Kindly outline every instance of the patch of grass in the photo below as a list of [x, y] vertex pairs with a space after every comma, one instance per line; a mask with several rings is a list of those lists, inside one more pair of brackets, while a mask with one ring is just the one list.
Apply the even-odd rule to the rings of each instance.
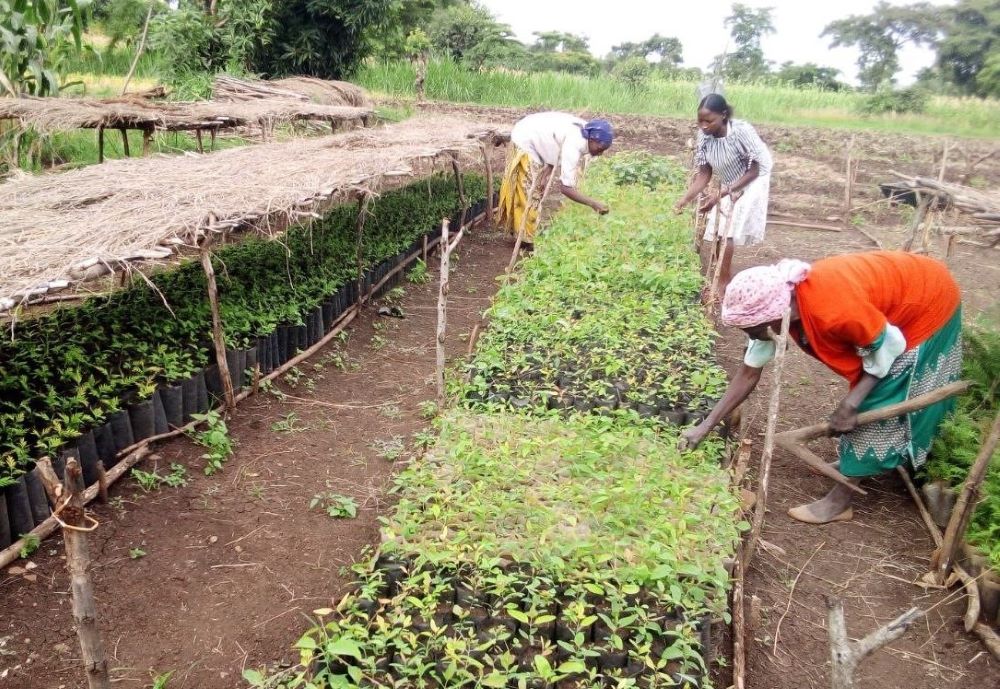
[[40, 540], [37, 535], [29, 533], [30, 534], [20, 534], [18, 539], [22, 539], [23, 543], [18, 552], [19, 557], [22, 559], [26, 559], [38, 550], [40, 546]]
[[395, 435], [387, 439], [379, 439], [373, 442], [371, 446], [373, 450], [377, 453], [379, 457], [387, 461], [395, 461], [401, 457], [405, 449], [405, 445], [403, 436]]
[[[426, 86], [428, 98], [436, 100], [538, 109], [564, 109], [576, 111], [657, 115], [694, 119], [698, 100], [697, 83], [652, 77], [645, 88], [638, 91], [604, 75], [593, 77], [554, 72], [526, 73], [507, 70], [471, 71], [449, 60], [432, 60], [429, 65]], [[862, 93], [828, 91], [765, 83], [729, 83], [726, 96], [736, 107], [738, 117], [761, 123], [814, 126], [956, 136], [996, 137], [999, 131], [1000, 101], [938, 96], [929, 99], [925, 112], [918, 114], [891, 114], [864, 117], [859, 111], [867, 97]], [[414, 72], [409, 62], [368, 62], [360, 71], [357, 81], [370, 90], [400, 98], [411, 97]]]
[[308, 428], [295, 412], [289, 412], [283, 418], [271, 424], [271, 430], [277, 433], [290, 434], [304, 431]]

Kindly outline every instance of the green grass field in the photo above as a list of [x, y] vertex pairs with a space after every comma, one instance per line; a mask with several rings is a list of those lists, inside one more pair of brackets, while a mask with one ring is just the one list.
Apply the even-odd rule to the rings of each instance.
[[[644, 89], [637, 91], [609, 77], [591, 77], [557, 73], [526, 73], [507, 71], [472, 72], [450, 61], [430, 62], [426, 83], [427, 96], [433, 100], [528, 108], [552, 108], [603, 113], [638, 114], [693, 118], [697, 105], [697, 83], [651, 78]], [[1000, 136], [1000, 101], [971, 98], [933, 97], [923, 114], [863, 116], [857, 111], [865, 95], [765, 84], [734, 84], [726, 85], [726, 94], [741, 118], [761, 123], [878, 130], [909, 133], [992, 138]], [[377, 94], [404, 98], [412, 96], [413, 68], [406, 62], [368, 63], [358, 74], [356, 81]]]

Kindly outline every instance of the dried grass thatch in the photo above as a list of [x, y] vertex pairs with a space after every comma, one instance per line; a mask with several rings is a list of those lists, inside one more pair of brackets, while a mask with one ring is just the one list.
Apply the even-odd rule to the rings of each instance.
[[294, 98], [273, 98], [234, 102], [203, 101], [187, 102], [153, 102], [136, 97], [115, 99], [49, 98], [20, 97], [0, 100], [0, 119], [12, 119], [41, 132], [49, 133], [79, 128], [119, 128], [170, 131], [229, 128], [254, 125], [270, 128], [279, 123], [305, 120], [332, 122], [360, 122], [366, 124], [376, 116], [372, 109], [348, 106], [318, 104]]
[[231, 149], [212, 154], [119, 160], [66, 173], [22, 177], [0, 185], [0, 311], [33, 297], [128, 266], [132, 261], [169, 260], [186, 248], [195, 248], [207, 232], [227, 233], [236, 230], [254, 230], [267, 234], [281, 233], [293, 220], [311, 216], [332, 204], [401, 184], [407, 178], [428, 173], [438, 156], [452, 154], [465, 164], [482, 166], [481, 144], [497, 135], [497, 129], [457, 118], [422, 116], [382, 128], [360, 129], [332, 136]]
[[222, 101], [245, 101], [264, 98], [288, 98], [322, 104], [368, 108], [372, 107], [372, 103], [366, 91], [357, 85], [348, 82], [325, 80], [309, 77], [299, 76], [270, 81], [252, 80], [241, 79], [226, 75], [221, 75], [216, 78], [213, 88], [213, 98]]

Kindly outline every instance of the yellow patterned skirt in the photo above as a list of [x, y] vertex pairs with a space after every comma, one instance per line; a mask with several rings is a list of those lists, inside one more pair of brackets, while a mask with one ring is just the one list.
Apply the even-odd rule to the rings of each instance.
[[541, 167], [532, 163], [530, 155], [515, 146], [511, 146], [499, 193], [498, 223], [516, 237], [523, 225], [524, 231], [523, 241], [532, 242], [538, 222], [538, 209], [532, 200], [540, 191], [534, 188]]

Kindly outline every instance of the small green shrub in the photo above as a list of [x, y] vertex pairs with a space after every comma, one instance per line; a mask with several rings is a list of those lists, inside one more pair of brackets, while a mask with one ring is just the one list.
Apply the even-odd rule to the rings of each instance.
[[897, 90], [889, 89], [880, 90], [866, 97], [859, 105], [860, 112], [865, 115], [873, 115], [914, 113], [918, 114], [925, 112], [930, 96], [926, 91], [918, 87], [911, 87]]

